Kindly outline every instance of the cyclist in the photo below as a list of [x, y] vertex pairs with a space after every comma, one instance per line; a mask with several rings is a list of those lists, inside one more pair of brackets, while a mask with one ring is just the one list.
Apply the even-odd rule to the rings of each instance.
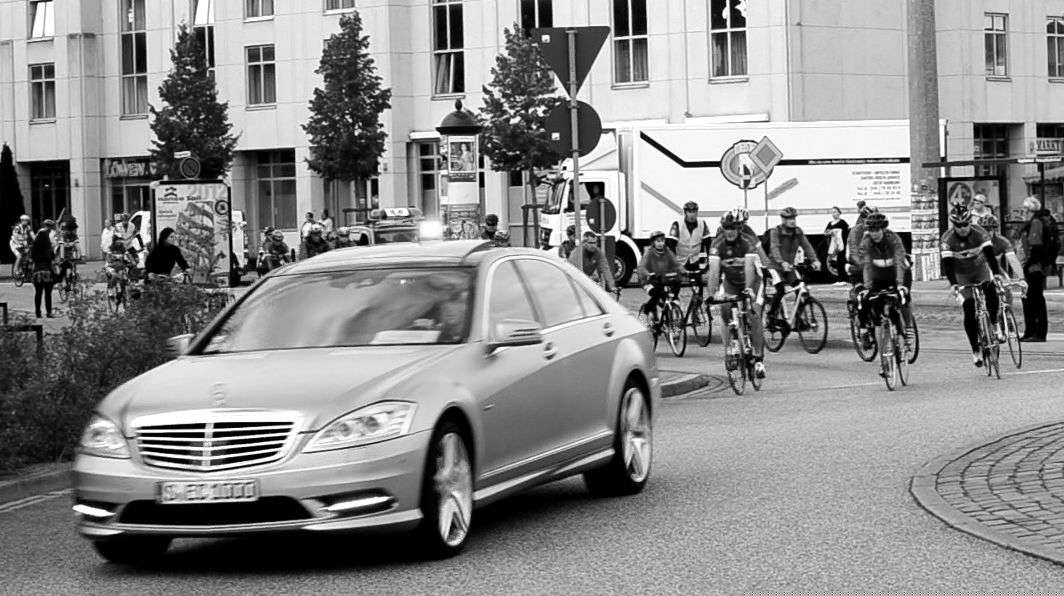
[[[580, 248], [583, 252], [582, 268], [584, 273], [597, 283], [604, 283], [608, 292], [616, 292], [616, 285], [608, 262], [605, 253], [596, 245], [597, 235], [590, 230], [583, 233], [583, 241]], [[574, 249], [567, 260], [576, 267], [576, 250]]]
[[819, 271], [821, 266], [813, 248], [796, 222], [797, 210], [791, 206], [778, 212], [782, 223], [769, 231], [769, 260], [768, 267], [776, 272], [781, 278], [773, 284], [776, 290], [769, 307], [769, 324], [779, 326], [783, 321], [778, 320], [778, 311], [787, 285], [796, 285], [799, 280], [794, 268], [798, 248], [802, 249], [805, 261], [811, 261], [814, 270]]
[[[996, 216], [991, 214], [983, 217], [979, 225], [989, 234], [994, 254], [1002, 271], [1003, 276], [1007, 277], [1009, 283], [1027, 285], [1023, 279], [1023, 268], [1011, 242], [999, 233], [1000, 224]], [[1011, 290], [1006, 286], [1005, 295], [1000, 297], [1007, 303], [1011, 304], [1012, 300]]]
[[106, 254], [106, 270], [108, 288], [114, 287], [118, 280], [123, 274], [128, 275], [129, 270], [135, 266], [136, 262], [135, 258], [128, 251], [126, 245], [121, 237], [117, 234], [112, 237], [110, 245]]
[[350, 229], [347, 227], [340, 227], [336, 232], [336, 239], [334, 243], [334, 248], [338, 249], [355, 246], [355, 242], [350, 238]]
[[961, 290], [960, 284], [978, 284], [982, 287], [991, 321], [997, 321], [999, 299], [990, 275], [1001, 276], [1001, 269], [994, 255], [992, 243], [988, 235], [982, 228], [972, 225], [972, 214], [965, 205], [956, 205], [951, 210], [949, 216], [952, 227], [941, 236], [941, 268], [955, 292], [963, 297], [964, 326], [972, 352], [972, 362], [978, 368], [983, 364], [978, 338], [979, 324], [977, 320], [974, 293], [971, 289]]
[[862, 321], [868, 321], [867, 302], [867, 295], [871, 292], [887, 290], [897, 290], [902, 298], [901, 313], [906, 324], [903, 328], [900, 321], [892, 321], [899, 329], [906, 329], [905, 340], [908, 344], [912, 340], [909, 322], [912, 321], [911, 303], [909, 297], [911, 282], [906, 276], [907, 269], [906, 252], [901, 238], [888, 228], [889, 220], [883, 213], [876, 212], [867, 216], [864, 223], [866, 232], [859, 248], [863, 259], [862, 274], [863, 287], [858, 296], [858, 308]]
[[863, 258], [861, 254], [861, 244], [865, 235], [867, 218], [880, 211], [876, 208], [863, 203], [859, 208], [859, 216], [851, 230], [848, 238], [846, 250], [850, 282], [853, 287], [851, 298], [855, 297], [860, 290], [863, 279]]
[[159, 234], [158, 241], [147, 256], [145, 268], [147, 275], [170, 276], [175, 265], [179, 266], [184, 273], [188, 273], [189, 266], [179, 247], [171, 242], [170, 238], [175, 232], [174, 228], [166, 227]]
[[693, 261], [705, 258], [712, 240], [709, 229], [708, 224], [698, 218], [699, 206], [695, 201], [689, 201], [683, 206], [684, 218], [680, 221], [674, 221], [671, 225], [669, 234], [666, 239], [666, 243], [682, 264], [686, 265]]
[[328, 251], [332, 248], [324, 238], [324, 230], [321, 224], [315, 223], [311, 225], [308, 236], [302, 242], [300, 248], [300, 260], [314, 257]]
[[263, 252], [263, 258], [265, 271], [267, 272], [281, 266], [281, 265], [290, 261], [290, 250], [284, 240], [284, 233], [278, 230], [271, 232], [270, 236], [264, 243], [262, 248]]
[[[709, 252], [708, 292], [711, 296], [717, 294], [718, 288], [722, 288], [725, 294], [734, 295], [747, 294], [751, 300], [751, 309], [760, 298], [759, 293], [761, 286], [757, 272], [759, 259], [757, 247], [760, 243], [754, 238], [741, 233], [742, 222], [735, 212], [730, 212], [721, 219], [722, 232], [713, 242]], [[760, 316], [752, 312], [749, 317], [751, 328], [751, 341], [755, 354], [755, 374], [760, 378], [765, 378], [765, 369], [763, 361], [764, 347], [764, 340]], [[731, 308], [721, 308], [721, 317], [725, 326], [730, 324]]]
[[561, 258], [568, 260], [573, 252], [577, 244], [576, 240], [575, 225], [569, 225], [566, 230], [566, 239], [561, 244], [558, 249], [558, 253]]
[[19, 221], [19, 223], [13, 226], [9, 242], [9, 247], [16, 258], [15, 267], [15, 271], [21, 271], [22, 264], [23, 260], [27, 255], [35, 235], [31, 225], [31, 218], [27, 215], [21, 215]]
[[78, 226], [75, 219], [65, 220], [61, 223], [56, 245], [56, 255], [59, 262], [59, 284], [63, 283], [66, 279], [68, 270], [73, 270], [75, 262], [81, 260], [81, 255], [79, 239], [77, 232]]
[[680, 275], [683, 271], [683, 267], [673, 254], [666, 246], [666, 236], [663, 231], [657, 230], [650, 235], [651, 245], [645, 251], [637, 269], [637, 273], [641, 283], [649, 295], [649, 300], [639, 309], [654, 318], [659, 300], [668, 298], [667, 291], [673, 295], [678, 294], [680, 283], [679, 278], [669, 284], [666, 290], [664, 276], [670, 273]]

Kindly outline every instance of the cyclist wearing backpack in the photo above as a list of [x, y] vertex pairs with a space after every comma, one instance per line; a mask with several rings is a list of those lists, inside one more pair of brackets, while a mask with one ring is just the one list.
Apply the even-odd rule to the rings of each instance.
[[1032, 196], [1023, 200], [1023, 209], [1027, 222], [1021, 232], [1021, 242], [1025, 258], [1023, 266], [1024, 278], [1028, 285], [1027, 297], [1023, 302], [1025, 325], [1025, 333], [1019, 340], [1027, 342], [1045, 342], [1048, 328], [1047, 313], [1044, 291], [1045, 279], [1055, 262], [1060, 246], [1055, 222], [1047, 210], [1042, 209], [1041, 201]]

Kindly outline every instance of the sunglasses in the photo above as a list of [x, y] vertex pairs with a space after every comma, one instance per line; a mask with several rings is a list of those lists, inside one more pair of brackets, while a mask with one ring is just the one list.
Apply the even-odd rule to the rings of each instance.
[[966, 228], [970, 227], [970, 223], [955, 223], [954, 226], [956, 228]]

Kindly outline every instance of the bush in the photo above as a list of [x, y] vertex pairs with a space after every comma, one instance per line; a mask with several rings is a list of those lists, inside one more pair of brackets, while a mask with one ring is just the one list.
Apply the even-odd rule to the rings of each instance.
[[149, 286], [125, 311], [115, 315], [108, 310], [106, 302], [98, 295], [72, 300], [69, 310], [71, 323], [57, 333], [46, 336], [44, 357], [39, 363], [35, 357], [32, 336], [28, 343], [14, 334], [0, 334], [0, 424], [0, 469], [9, 469], [30, 463], [70, 459], [84, 425], [99, 401], [118, 386], [172, 358], [167, 341], [170, 337], [203, 328], [224, 305], [224, 301], [212, 300], [206, 290], [186, 285], [164, 284]]

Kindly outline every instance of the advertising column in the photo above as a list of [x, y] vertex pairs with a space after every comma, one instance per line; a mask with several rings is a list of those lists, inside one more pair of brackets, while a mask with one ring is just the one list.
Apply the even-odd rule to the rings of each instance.
[[461, 101], [455, 101], [455, 111], [447, 115], [437, 128], [441, 136], [441, 153], [444, 161], [440, 177], [447, 176], [447, 191], [445, 197], [441, 196], [441, 217], [445, 230], [444, 239], [474, 239], [479, 236], [480, 210], [478, 174], [479, 135], [481, 128], [472, 113], [462, 108]]

